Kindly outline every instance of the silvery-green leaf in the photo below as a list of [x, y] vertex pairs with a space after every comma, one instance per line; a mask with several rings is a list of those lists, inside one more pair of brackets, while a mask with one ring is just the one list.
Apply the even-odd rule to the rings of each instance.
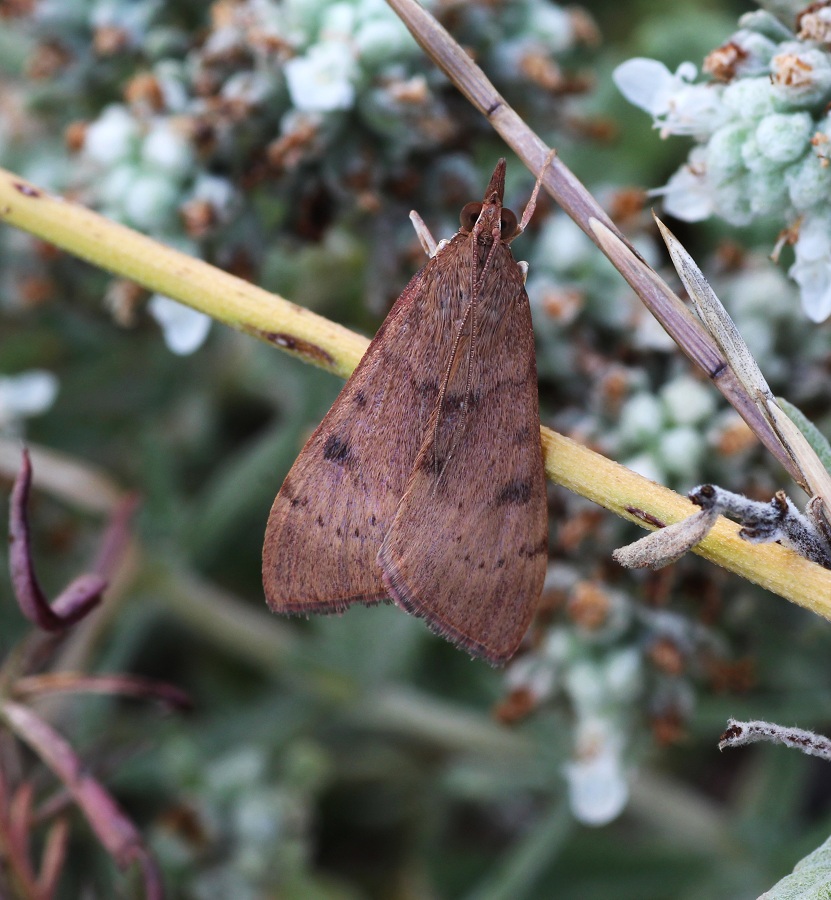
[[831, 476], [804, 435], [787, 414], [771, 397], [766, 403], [770, 419], [781, 439], [783, 444], [803, 475], [806, 488], [811, 497], [821, 497], [826, 510], [831, 510]]
[[831, 837], [796, 865], [792, 874], [788, 875], [761, 896], [758, 900], [827, 900], [831, 895]]
[[805, 416], [800, 409], [782, 397], [777, 397], [776, 400], [779, 405], [799, 429], [817, 455], [820, 461], [826, 470], [831, 470], [831, 443], [812, 421]]

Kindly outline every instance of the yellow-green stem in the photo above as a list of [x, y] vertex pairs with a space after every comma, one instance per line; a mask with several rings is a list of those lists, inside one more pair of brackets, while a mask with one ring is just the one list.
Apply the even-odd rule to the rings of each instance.
[[347, 377], [362, 356], [368, 343], [366, 339], [308, 310], [197, 259], [175, 250], [122, 225], [109, 220], [80, 205], [52, 195], [7, 171], [0, 169], [0, 220], [27, 231], [101, 268], [193, 307], [228, 325], [279, 347], [340, 376]]
[[[100, 267], [195, 308], [235, 328], [269, 342], [344, 377], [353, 370], [367, 346], [367, 340], [303, 308], [102, 217], [78, 205], [50, 195], [12, 174], [0, 169], [0, 218]], [[696, 510], [686, 499], [543, 427], [542, 440], [548, 478], [640, 525], [646, 524], [631, 510], [641, 510], [668, 525]], [[751, 545], [738, 538], [738, 526], [723, 519], [695, 551], [729, 570], [831, 620], [831, 572], [778, 545]]]

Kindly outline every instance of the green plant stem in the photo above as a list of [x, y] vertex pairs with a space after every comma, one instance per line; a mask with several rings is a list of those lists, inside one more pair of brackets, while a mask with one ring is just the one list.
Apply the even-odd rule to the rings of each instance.
[[193, 257], [184, 254], [76, 204], [55, 196], [7, 171], [0, 169], [0, 220], [29, 232], [101, 268], [186, 304], [230, 326], [267, 342], [343, 377], [348, 376], [363, 354], [368, 343], [366, 339], [308, 310]]

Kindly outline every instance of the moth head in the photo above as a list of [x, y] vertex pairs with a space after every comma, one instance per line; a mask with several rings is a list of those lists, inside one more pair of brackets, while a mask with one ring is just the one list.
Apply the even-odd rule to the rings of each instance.
[[[483, 204], [479, 202], [472, 202], [465, 205], [460, 214], [460, 222], [462, 230], [467, 233], [472, 232], [483, 210]], [[504, 241], [509, 241], [515, 236], [517, 229], [517, 218], [511, 210], [501, 207], [500, 216], [500, 238]]]

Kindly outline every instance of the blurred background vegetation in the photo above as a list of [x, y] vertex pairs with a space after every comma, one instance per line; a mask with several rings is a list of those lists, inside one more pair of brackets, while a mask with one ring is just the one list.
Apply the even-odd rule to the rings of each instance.
[[[5, 227], [0, 234], [0, 425], [6, 486], [20, 439], [52, 450], [102, 480], [68, 500], [73, 477], [54, 470], [55, 489], [35, 490], [32, 512], [39, 572], [51, 592], [87, 566], [105, 523], [105, 485], [142, 496], [130, 557], [101, 610], [52, 649], [52, 667], [149, 675], [187, 690], [195, 707], [188, 715], [163, 715], [145, 703], [108, 697], [62, 697], [44, 710], [140, 828], [165, 873], [170, 896], [188, 898], [672, 898], [756, 898], [831, 833], [831, 778], [826, 764], [773, 746], [720, 755], [715, 745], [728, 717], [763, 718], [820, 730], [831, 728], [831, 671], [828, 624], [692, 557], [658, 574], [623, 573], [608, 555], [638, 531], [560, 489], [551, 488], [551, 573], [528, 647], [504, 672], [472, 660], [393, 607], [355, 608], [342, 617], [278, 620], [265, 609], [260, 579], [262, 535], [270, 505], [292, 461], [339, 391], [341, 382], [248, 337], [205, 322]], [[129, 0], [0, 3], [0, 165], [370, 335], [423, 257], [406, 216], [416, 207], [438, 237], [453, 234], [461, 205], [480, 196], [502, 145], [434, 70], [381, 2]], [[542, 421], [681, 491], [707, 480], [764, 499], [790, 484], [642, 310], [600, 254], [544, 199], [515, 252], [532, 263], [528, 284], [537, 330]], [[590, 2], [568, 12], [545, 0], [430, 5], [519, 111], [593, 191], [649, 260], [661, 261], [643, 190], [663, 185], [687, 156], [688, 139], [660, 140], [646, 115], [625, 103], [611, 81], [613, 67], [632, 56], [696, 62], [729, 38], [749, 3]], [[796, 287], [766, 258], [783, 223], [769, 218], [738, 230], [718, 221], [671, 224], [705, 268], [773, 386], [830, 433], [828, 328], [806, 320]], [[59, 897], [141, 896], [138, 878], [120, 875], [77, 812]], [[0, 582], [0, 653], [7, 658], [29, 631], [5, 579]], [[521, 212], [535, 179], [509, 158], [508, 205]], [[25, 753], [14, 764], [44, 800], [57, 788], [47, 771]]]

